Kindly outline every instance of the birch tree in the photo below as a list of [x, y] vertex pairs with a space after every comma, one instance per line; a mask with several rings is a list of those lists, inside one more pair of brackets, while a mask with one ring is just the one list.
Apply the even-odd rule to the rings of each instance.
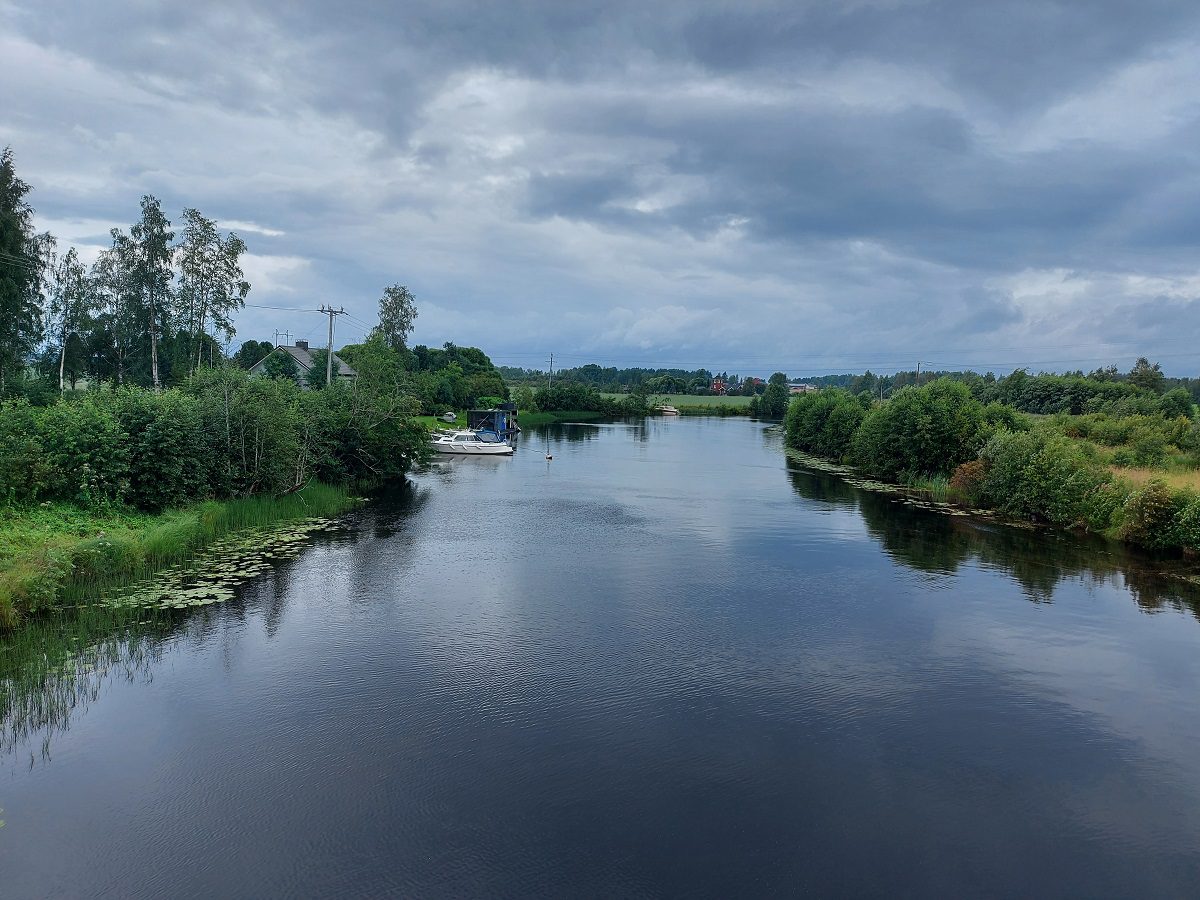
[[133, 284], [140, 299], [147, 322], [151, 360], [151, 381], [155, 390], [161, 390], [158, 354], [158, 342], [161, 334], [171, 326], [172, 314], [173, 249], [171, 245], [174, 235], [157, 199], [151, 195], [144, 195], [141, 201], [142, 219], [130, 228], [130, 239], [133, 245]]
[[412, 331], [418, 314], [414, 296], [405, 285], [394, 284], [386, 288], [379, 304], [379, 324], [376, 329], [384, 338], [393, 350], [401, 351], [405, 349], [407, 337]]
[[180, 243], [175, 250], [180, 272], [179, 305], [184, 327], [194, 338], [196, 346], [193, 372], [199, 367], [204, 343], [203, 338], [210, 321], [215, 333], [221, 333], [228, 341], [235, 333], [230, 314], [244, 306], [251, 287], [240, 266], [240, 258], [246, 249], [244, 242], [234, 232], [223, 238], [213, 219], [206, 218], [195, 208], [186, 208], [183, 213], [184, 224]]
[[93, 296], [92, 307], [97, 313], [88, 319], [89, 353], [98, 364], [93, 366], [99, 374], [109, 375], [117, 386], [126, 383], [137, 345], [143, 340], [144, 317], [140, 315], [140, 305], [135, 283], [136, 252], [133, 241], [119, 229], [111, 229], [112, 246], [103, 251], [93, 265], [89, 281]]
[[59, 355], [58, 376], [60, 395], [65, 392], [64, 373], [68, 343], [72, 335], [78, 337], [90, 307], [92, 293], [89, 287], [86, 270], [79, 260], [76, 248], [72, 246], [62, 258], [55, 257], [51, 268], [48, 289], [48, 316], [59, 342]]

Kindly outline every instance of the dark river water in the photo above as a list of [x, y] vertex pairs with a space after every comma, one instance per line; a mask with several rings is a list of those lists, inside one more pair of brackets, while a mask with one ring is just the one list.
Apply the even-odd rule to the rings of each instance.
[[786, 463], [776, 430], [742, 419], [679, 419], [631, 425], [563, 426], [526, 434], [514, 458], [443, 460], [312, 540], [304, 553], [245, 586], [235, 601], [176, 616], [169, 628], [117, 646], [115, 664], [97, 666], [50, 736], [34, 728], [0, 756], [0, 897], [537, 896], [1200, 896], [1200, 632], [1193, 595], [1154, 573], [1164, 566], [1068, 537], [931, 513]]

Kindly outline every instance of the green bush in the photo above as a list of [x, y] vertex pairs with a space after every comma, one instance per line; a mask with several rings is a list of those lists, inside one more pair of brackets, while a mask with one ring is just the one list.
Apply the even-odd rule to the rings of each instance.
[[984, 406], [972, 397], [966, 385], [946, 379], [940, 379], [922, 388], [907, 387], [899, 391], [888, 401], [867, 414], [856, 434], [851, 449], [851, 460], [872, 474], [894, 481], [936, 475], [950, 475], [958, 465], [975, 457], [989, 430]]
[[1175, 545], [1193, 551], [1200, 551], [1200, 497], [1180, 497], [1181, 502], [1177, 506], [1174, 521], [1171, 528], [1171, 542]]
[[866, 414], [863, 401], [846, 391], [839, 389], [829, 389], [817, 393], [797, 396], [790, 403], [784, 420], [786, 439], [789, 446], [829, 458], [840, 459], [845, 456]]
[[292, 380], [252, 377], [238, 367], [203, 370], [181, 387], [157, 393], [145, 389], [97, 390], [40, 409], [20, 400], [0, 405], [0, 503], [25, 504], [44, 499], [69, 501], [89, 506], [118, 502], [151, 512], [197, 501], [293, 491], [315, 477], [336, 484], [363, 478], [382, 479], [400, 475], [426, 450], [427, 432], [411, 420], [417, 409], [416, 400], [369, 383], [305, 392]]
[[208, 492], [211, 451], [203, 432], [198, 399], [174, 390], [158, 395], [135, 389], [127, 389], [116, 395], [117, 414], [128, 440], [129, 460], [129, 486], [126, 501], [141, 509], [156, 510], [185, 503]]
[[1155, 479], [1133, 492], [1124, 501], [1118, 533], [1122, 539], [1151, 548], [1161, 548], [1171, 545], [1176, 517], [1185, 507], [1186, 500], [1183, 494], [1175, 493], [1161, 480]]
[[61, 401], [41, 410], [36, 426], [39, 439], [44, 449], [48, 471], [45, 488], [40, 494], [58, 499], [71, 500], [87, 505], [121, 500], [127, 491], [129, 483], [129, 457], [128, 436], [121, 427], [110, 398], [100, 391], [75, 401]]
[[984, 503], [1011, 516], [1042, 521], [1066, 527], [1084, 527], [1098, 532], [1110, 527], [1120, 496], [1111, 489], [1112, 475], [1086, 456], [1077, 443], [1063, 436], [1034, 432], [1017, 433], [1001, 431], [991, 437], [980, 455], [987, 468], [979, 487], [979, 496]]
[[1185, 388], [1179, 387], [1168, 391], [1159, 398], [1160, 407], [1163, 415], [1169, 418], [1183, 417], [1188, 419], [1192, 418], [1193, 408], [1192, 394]]
[[34, 408], [24, 399], [0, 403], [0, 504], [20, 504], [33, 502], [46, 493], [50, 472], [50, 466], [43, 449], [38, 426], [42, 412]]

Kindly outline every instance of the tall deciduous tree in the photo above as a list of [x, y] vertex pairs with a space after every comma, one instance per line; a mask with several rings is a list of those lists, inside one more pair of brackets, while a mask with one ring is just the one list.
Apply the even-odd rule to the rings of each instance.
[[[279, 350], [266, 357], [263, 368], [267, 376], [271, 378], [285, 377], [295, 381], [299, 376], [299, 368], [293, 356], [283, 350]], [[324, 369], [322, 368], [320, 377], [324, 378]]]
[[386, 288], [379, 304], [379, 321], [378, 330], [393, 350], [400, 351], [405, 349], [407, 337], [412, 332], [417, 314], [415, 296], [403, 285], [395, 284]]
[[136, 247], [131, 238], [119, 229], [111, 229], [112, 246], [101, 253], [93, 265], [89, 279], [96, 314], [88, 319], [86, 341], [93, 374], [111, 378], [115, 385], [123, 385], [131, 377], [131, 367], [144, 334], [145, 317], [141, 315], [140, 295], [136, 282]]
[[180, 273], [179, 304], [182, 326], [196, 341], [194, 370], [199, 367], [204, 343], [202, 337], [211, 321], [215, 331], [229, 340], [235, 331], [229, 315], [243, 306], [251, 287], [240, 266], [240, 258], [246, 249], [244, 242], [234, 232], [223, 238], [214, 221], [192, 208], [186, 208], [183, 214], [184, 225], [176, 252]]
[[789, 390], [787, 386], [787, 376], [781, 372], [776, 372], [770, 378], [759, 405], [759, 415], [764, 418], [782, 418], [787, 410], [789, 398]]
[[275, 348], [274, 344], [266, 341], [258, 341], [252, 339], [244, 342], [234, 355], [233, 360], [240, 368], [248, 370], [269, 355]]
[[54, 258], [48, 283], [48, 318], [59, 344], [58, 377], [60, 394], [65, 391], [64, 374], [68, 345], [73, 335], [77, 337], [91, 308], [93, 293], [88, 282], [86, 270], [80, 261], [75, 247], [71, 247], [64, 256]]
[[1129, 374], [1128, 378], [1129, 382], [1142, 389], [1155, 393], [1162, 393], [1166, 381], [1159, 363], [1151, 364], [1147, 358], [1139, 357]]
[[7, 378], [21, 369], [41, 338], [40, 282], [43, 263], [32, 223], [33, 211], [25, 199], [31, 188], [16, 175], [11, 148], [5, 148], [0, 154], [0, 396], [4, 392]]
[[134, 251], [133, 281], [148, 324], [151, 365], [151, 380], [155, 391], [161, 388], [158, 352], [158, 339], [172, 324], [173, 249], [171, 245], [174, 235], [157, 199], [151, 195], [143, 195], [141, 202], [142, 218], [129, 229]]
[[[305, 382], [311, 388], [322, 388], [327, 386], [326, 371], [327, 367], [328, 351], [324, 349], [312, 351], [312, 366], [305, 374]], [[332, 373], [335, 380], [340, 372], [340, 364], [336, 354], [331, 365]]]

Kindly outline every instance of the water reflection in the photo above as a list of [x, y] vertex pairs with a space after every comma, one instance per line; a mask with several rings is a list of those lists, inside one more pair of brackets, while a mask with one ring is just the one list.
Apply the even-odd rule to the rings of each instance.
[[1110, 584], [1127, 589], [1141, 610], [1152, 611], [1168, 608], [1188, 612], [1200, 621], [1200, 589], [1178, 578], [1188, 570], [1176, 560], [1157, 558], [1099, 538], [1069, 534], [1048, 529], [1020, 527], [969, 516], [948, 515], [909, 505], [896, 495], [854, 487], [835, 474], [807, 469], [791, 461], [786, 472], [794, 491], [807, 500], [858, 510], [866, 529], [891, 558], [912, 569], [933, 574], [952, 575], [967, 564], [1004, 572], [1020, 585], [1026, 597], [1034, 603], [1051, 603], [1057, 586], [1069, 578], [1091, 585]]
[[96, 700], [105, 682], [111, 679], [148, 679], [154, 663], [160, 658], [163, 646], [178, 629], [166, 611], [100, 608], [87, 608], [48, 616], [33, 622], [0, 643], [0, 755], [7, 755], [20, 746], [34, 743], [40, 738], [42, 757], [48, 758], [53, 737], [69, 729], [73, 714]]
[[[777, 430], [743, 420], [679, 420], [642, 428], [575, 426], [530, 430], [531, 441], [508, 461], [441, 460], [308, 542], [301, 557], [274, 565], [224, 605], [91, 631], [73, 644], [55, 633], [23, 653], [28, 673], [48, 647], [111, 644], [109, 669], [76, 651], [94, 680], [58, 708], [76, 711], [70, 733], [56, 732], [52, 765], [9, 766], [0, 854], [4, 896], [456, 896], [671, 895], [962, 896], [985, 884], [995, 895], [1191, 896], [1199, 859], [1200, 631], [1182, 616], [1143, 617], [1129, 602], [1170, 604], [1171, 591], [1149, 581], [1159, 564], [1101, 544], [926, 513], [822, 474], [786, 471]], [[44, 724], [32, 676], [24, 725]], [[540, 456], [542, 440], [563, 451], [548, 465]], [[5, 675], [23, 671], [5, 651]]]
[[[218, 633], [243, 627], [251, 617], [261, 617], [267, 638], [273, 638], [281, 629], [289, 599], [294, 597], [291, 581], [299, 559], [274, 559], [271, 572], [235, 588], [234, 598], [222, 604], [183, 610], [110, 606], [83, 599], [80, 605], [41, 616], [0, 640], [0, 756], [8, 755], [16, 748], [40, 742], [42, 759], [49, 759], [53, 740], [70, 729], [73, 719], [99, 697], [107, 683], [120, 680], [149, 682], [166, 649], [180, 640], [198, 647]], [[309, 550], [356, 534], [350, 529], [314, 534], [305, 542]]]

